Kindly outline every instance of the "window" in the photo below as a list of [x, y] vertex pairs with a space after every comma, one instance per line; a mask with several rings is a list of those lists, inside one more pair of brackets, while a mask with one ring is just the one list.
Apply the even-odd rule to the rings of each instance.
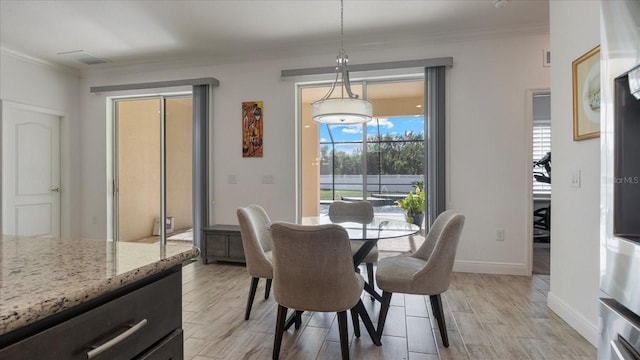
[[[543, 158], [547, 153], [551, 151], [551, 124], [550, 120], [534, 120], [533, 127], [533, 162], [537, 161]], [[536, 181], [534, 178], [533, 187], [533, 191], [534, 195], [547, 194], [551, 194], [551, 185], [547, 183]], [[536, 167], [533, 171], [546, 173], [542, 167]]]
[[[424, 167], [424, 115], [392, 116], [384, 118], [376, 118], [367, 124], [367, 151], [366, 155], [367, 167], [367, 196], [402, 195], [414, 189], [412, 184], [424, 181], [423, 171]], [[362, 124], [356, 125], [321, 125], [319, 138], [320, 150], [320, 185], [321, 193], [320, 200], [340, 200], [345, 196], [362, 196], [362, 164], [363, 138]]]

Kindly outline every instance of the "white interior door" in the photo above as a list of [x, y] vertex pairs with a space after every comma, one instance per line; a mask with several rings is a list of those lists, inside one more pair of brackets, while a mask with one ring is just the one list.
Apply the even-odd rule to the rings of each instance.
[[60, 236], [60, 117], [36, 110], [4, 103], [2, 118], [2, 234], [32, 236]]

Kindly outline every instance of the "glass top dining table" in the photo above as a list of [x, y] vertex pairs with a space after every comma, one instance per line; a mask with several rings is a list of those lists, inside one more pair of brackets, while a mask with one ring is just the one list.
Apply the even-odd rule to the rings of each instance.
[[[408, 236], [415, 234], [420, 231], [420, 227], [412, 223], [401, 220], [387, 218], [379, 216], [375, 216], [371, 219], [365, 219], [355, 216], [339, 216], [319, 215], [321, 216], [301, 217], [296, 218], [293, 222], [300, 225], [312, 225], [337, 224], [343, 227], [347, 231], [350, 240], [362, 241], [363, 243], [357, 252], [353, 254], [354, 266], [357, 267], [376, 244], [378, 240]], [[366, 288], [369, 293], [373, 291], [370, 289]]]
[[371, 240], [376, 241], [382, 239], [401, 237], [412, 235], [419, 231], [420, 227], [412, 223], [401, 220], [392, 219], [379, 216], [374, 216], [371, 220], [367, 222], [357, 217], [334, 216], [321, 215], [310, 217], [301, 217], [295, 220], [296, 223], [302, 225], [338, 224], [346, 229], [349, 235], [349, 240]]

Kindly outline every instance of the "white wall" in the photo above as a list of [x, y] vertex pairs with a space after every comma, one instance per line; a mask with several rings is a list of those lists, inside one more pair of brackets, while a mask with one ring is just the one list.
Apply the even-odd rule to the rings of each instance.
[[78, 72], [28, 59], [24, 57], [2, 50], [0, 54], [0, 100], [31, 106], [63, 117], [61, 125], [61, 204], [64, 210], [61, 214], [61, 235], [75, 237], [80, 235], [80, 224], [78, 220], [80, 211], [80, 188], [81, 174], [79, 156], [80, 130], [81, 123], [79, 117], [79, 76]]
[[[597, 326], [599, 287], [600, 144], [599, 139], [592, 139], [574, 142], [573, 135], [572, 84], [572, 62], [600, 43], [600, 3], [595, 1], [550, 1], [550, 28], [552, 63], [551, 76], [551, 111], [552, 125], [553, 173], [551, 231], [551, 287], [548, 297], [548, 306], [557, 313], [593, 344], [597, 344]], [[575, 171], [581, 171], [581, 188], [570, 187], [571, 174]]]
[[[530, 210], [531, 181], [532, 173], [530, 148], [532, 139], [531, 124], [527, 124], [526, 103], [527, 89], [549, 88], [549, 68], [542, 65], [542, 52], [549, 45], [547, 35], [522, 38], [499, 39], [454, 44], [450, 46], [454, 59], [454, 67], [449, 73], [447, 146], [448, 156], [447, 207], [460, 210], [467, 218], [454, 269], [460, 271], [529, 275], [528, 263], [532, 244], [527, 232], [531, 225]], [[496, 241], [496, 229], [504, 229], [505, 242]]]
[[[467, 216], [464, 234], [459, 248], [457, 270], [520, 274], [526, 274], [530, 243], [526, 235], [530, 220], [527, 216], [530, 195], [531, 159], [528, 146], [531, 136], [526, 125], [525, 102], [527, 88], [549, 88], [549, 68], [542, 65], [542, 52], [549, 47], [548, 34], [509, 35], [450, 39], [445, 43], [417, 44], [409, 48], [389, 48], [366, 52], [349, 52], [351, 63], [362, 63], [453, 56], [455, 66], [447, 72], [448, 170], [448, 207], [457, 209]], [[214, 221], [218, 223], [236, 223], [236, 207], [253, 203], [263, 204], [274, 219], [293, 218], [296, 203], [295, 184], [295, 94], [294, 81], [280, 79], [280, 69], [325, 66], [334, 61], [333, 50], [301, 57], [247, 61], [230, 64], [203, 66], [159, 66], [150, 65], [87, 73], [82, 83], [83, 149], [82, 153], [83, 181], [82, 229], [84, 237], [99, 238], [106, 236], [105, 127], [105, 99], [109, 94], [89, 95], [89, 86], [178, 79], [211, 76], [220, 80], [220, 87], [214, 90], [213, 115], [213, 156], [211, 163], [214, 169], [212, 204]], [[254, 100], [264, 100], [264, 158], [242, 158], [240, 118], [241, 102]], [[506, 240], [500, 243], [494, 239], [497, 227], [505, 229]], [[262, 175], [274, 175], [274, 185], [261, 184]], [[237, 184], [227, 184], [227, 175], [236, 175]]]

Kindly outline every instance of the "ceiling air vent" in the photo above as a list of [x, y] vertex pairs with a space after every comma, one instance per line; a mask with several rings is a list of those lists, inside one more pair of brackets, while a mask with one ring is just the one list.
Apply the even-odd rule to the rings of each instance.
[[58, 53], [58, 54], [83, 63], [87, 65], [93, 65], [97, 64], [108, 63], [112, 61], [106, 59], [97, 57], [87, 53], [83, 50], [77, 50], [75, 51], [71, 51]]

